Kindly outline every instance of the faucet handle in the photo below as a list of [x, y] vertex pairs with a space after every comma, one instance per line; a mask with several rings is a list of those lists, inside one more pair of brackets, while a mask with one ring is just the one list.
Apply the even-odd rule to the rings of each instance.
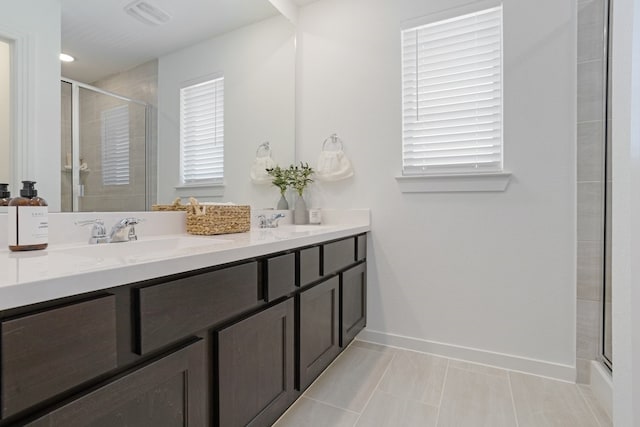
[[85, 220], [75, 221], [75, 225], [81, 226], [92, 225], [91, 238], [90, 236], [89, 242], [90, 244], [101, 243], [107, 240], [107, 235], [106, 228], [102, 219], [91, 219], [89, 220]]
[[146, 220], [142, 218], [128, 217], [129, 218], [125, 218], [120, 221], [120, 224], [127, 226], [133, 226], [145, 221]]

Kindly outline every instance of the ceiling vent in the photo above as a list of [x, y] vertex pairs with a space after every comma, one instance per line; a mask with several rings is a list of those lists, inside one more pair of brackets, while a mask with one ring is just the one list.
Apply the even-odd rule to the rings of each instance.
[[139, 21], [151, 26], [158, 26], [166, 23], [173, 19], [171, 15], [158, 7], [145, 0], [137, 0], [131, 3], [130, 3], [124, 7], [125, 12]]

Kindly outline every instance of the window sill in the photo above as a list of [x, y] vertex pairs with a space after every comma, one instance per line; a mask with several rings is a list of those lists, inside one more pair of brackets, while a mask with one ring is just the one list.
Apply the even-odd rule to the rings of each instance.
[[506, 191], [511, 177], [511, 172], [498, 172], [496, 173], [460, 174], [454, 174], [407, 176], [397, 176], [396, 179], [401, 192], [406, 193], [450, 192], [499, 192]]
[[209, 184], [185, 184], [177, 185], [174, 187], [177, 195], [181, 197], [220, 197], [224, 196], [225, 188], [225, 184], [217, 184], [211, 183]]

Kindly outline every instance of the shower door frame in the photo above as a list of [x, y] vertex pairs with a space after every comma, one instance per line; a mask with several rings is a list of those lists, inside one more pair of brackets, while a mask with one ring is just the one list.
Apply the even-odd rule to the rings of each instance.
[[71, 134], [72, 161], [71, 164], [72, 183], [71, 187], [72, 197], [72, 212], [79, 212], [79, 200], [83, 191], [80, 184], [80, 147], [79, 143], [80, 139], [80, 89], [86, 89], [104, 95], [113, 97], [128, 102], [140, 105], [145, 108], [145, 210], [151, 210], [151, 185], [150, 181], [151, 151], [150, 143], [151, 127], [151, 105], [143, 101], [125, 96], [68, 78], [62, 77], [60, 82], [71, 84], [71, 121], [72, 125]]

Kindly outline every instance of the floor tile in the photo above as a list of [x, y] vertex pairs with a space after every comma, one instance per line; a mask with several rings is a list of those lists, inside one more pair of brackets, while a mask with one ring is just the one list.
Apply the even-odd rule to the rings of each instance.
[[429, 405], [439, 406], [448, 360], [444, 358], [405, 350], [398, 350], [395, 355], [387, 371], [378, 386], [379, 390], [402, 398], [420, 401]]
[[576, 385], [535, 376], [511, 372], [510, 377], [516, 411], [519, 427], [597, 427], [598, 425]]
[[332, 364], [309, 388], [304, 394], [308, 397], [341, 408], [357, 412], [361, 412], [392, 359], [393, 354], [358, 347], [350, 346]]
[[591, 410], [595, 416], [598, 422], [601, 427], [611, 427], [613, 424], [610, 416], [598, 401], [592, 390], [590, 386], [584, 385], [578, 385], [579, 389], [586, 401]]
[[460, 427], [512, 427], [516, 425], [516, 421], [513, 407], [508, 378], [449, 367], [446, 378], [438, 422], [438, 427], [447, 427], [451, 426]]
[[273, 427], [353, 427], [359, 416], [357, 413], [347, 411], [337, 408], [303, 397], [301, 397], [280, 419]]
[[413, 426], [420, 427], [435, 427], [438, 413], [438, 408], [430, 405], [426, 405], [416, 401], [406, 399], [376, 390], [357, 423], [356, 426], [361, 427], [399, 427], [397, 426], [409, 427]]
[[450, 360], [449, 367], [488, 375], [492, 375], [500, 377], [506, 379], [508, 378], [508, 371], [502, 369], [484, 365], [473, 363], [457, 360]]

